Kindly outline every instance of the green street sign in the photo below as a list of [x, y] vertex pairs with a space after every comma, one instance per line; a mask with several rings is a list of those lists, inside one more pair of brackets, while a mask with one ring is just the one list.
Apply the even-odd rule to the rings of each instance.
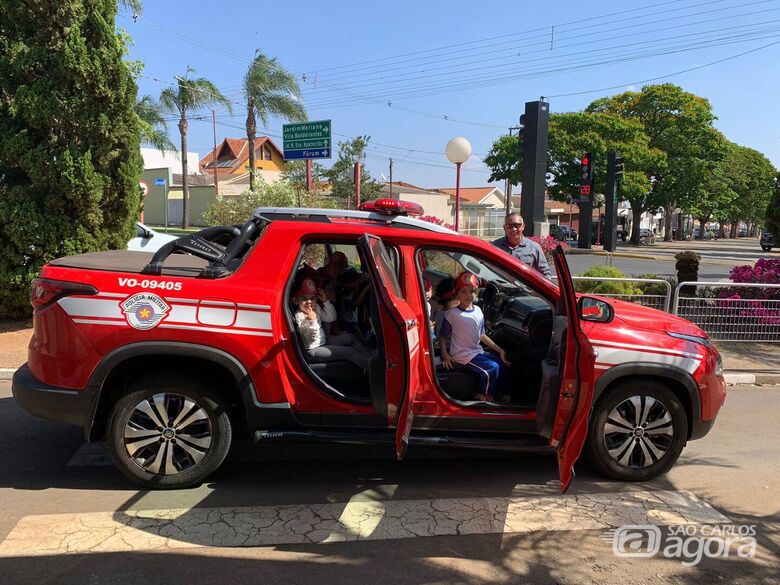
[[322, 158], [331, 158], [331, 121], [327, 120], [317, 121], [283, 125], [283, 142], [284, 158], [288, 160]]

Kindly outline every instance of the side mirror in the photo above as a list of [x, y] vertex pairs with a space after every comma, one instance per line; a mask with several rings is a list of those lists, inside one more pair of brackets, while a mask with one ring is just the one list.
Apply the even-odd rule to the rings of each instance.
[[610, 322], [614, 317], [614, 310], [612, 306], [605, 301], [589, 297], [580, 297], [579, 302], [579, 317], [583, 321], [606, 323]]
[[144, 233], [143, 237], [147, 239], [150, 239], [154, 237], [154, 233], [150, 230], [146, 229], [145, 231], [144, 229]]

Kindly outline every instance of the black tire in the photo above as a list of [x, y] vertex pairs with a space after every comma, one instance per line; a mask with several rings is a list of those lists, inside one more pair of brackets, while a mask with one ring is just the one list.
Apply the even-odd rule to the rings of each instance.
[[[112, 459], [120, 471], [131, 480], [147, 488], [166, 489], [181, 489], [197, 485], [220, 467], [227, 455], [232, 439], [231, 421], [219, 398], [210, 392], [206, 382], [194, 378], [163, 376], [147, 376], [131, 384], [128, 393], [121, 397], [113, 407], [107, 425], [107, 442]], [[164, 421], [160, 409], [169, 417]]]
[[762, 249], [765, 252], [769, 252], [773, 249], [772, 248], [771, 246], [765, 246], [761, 245]]
[[[667, 472], [677, 460], [687, 440], [688, 430], [688, 419], [684, 408], [675, 394], [662, 383], [652, 380], [633, 379], [620, 384], [607, 391], [598, 401], [591, 416], [586, 451], [589, 461], [602, 473], [612, 478], [624, 481], [647, 481]], [[645, 425], [636, 425], [637, 419], [641, 423], [644, 417]], [[621, 419], [630, 425], [620, 424]]]

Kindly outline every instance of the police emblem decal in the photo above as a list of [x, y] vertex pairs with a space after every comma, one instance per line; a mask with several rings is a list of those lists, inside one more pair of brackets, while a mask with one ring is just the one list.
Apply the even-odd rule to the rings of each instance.
[[155, 327], [163, 319], [170, 309], [169, 305], [160, 297], [151, 293], [138, 293], [132, 295], [120, 304], [129, 325], [136, 329], [143, 330], [147, 330]]

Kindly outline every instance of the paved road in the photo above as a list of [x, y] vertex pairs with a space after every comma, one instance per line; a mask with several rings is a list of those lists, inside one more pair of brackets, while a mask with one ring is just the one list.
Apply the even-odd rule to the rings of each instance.
[[[647, 256], [648, 258], [634, 258], [616, 257], [612, 259], [612, 264], [628, 275], [653, 274], [661, 276], [671, 276], [676, 274], [674, 254], [680, 251], [691, 250], [699, 252], [702, 256], [699, 272], [700, 280], [728, 278], [729, 271], [733, 266], [749, 264], [754, 264], [757, 259], [763, 257], [780, 258], [777, 250], [765, 254], [760, 248], [756, 238], [740, 238], [730, 240], [674, 242], [658, 242], [652, 245], [633, 246], [629, 244], [619, 244], [617, 252]], [[607, 261], [606, 257], [580, 254], [572, 254], [567, 257], [573, 274], [580, 274], [593, 265], [604, 265]]]
[[[85, 446], [77, 429], [32, 418], [15, 407], [7, 382], [0, 382], [0, 572], [3, 583], [142, 583], [150, 585], [184, 582], [207, 583], [395, 583], [774, 583], [779, 572], [780, 531], [780, 468], [776, 446], [780, 444], [780, 390], [752, 387], [732, 391], [716, 427], [707, 438], [689, 444], [677, 466], [666, 477], [641, 485], [607, 481], [582, 464], [567, 496], [557, 494], [553, 458], [452, 451], [414, 451], [400, 464], [380, 449], [287, 445], [259, 452], [252, 444], [240, 443], [228, 463], [210, 483], [195, 489], [169, 492], [136, 491], [110, 466], [103, 446]], [[693, 529], [706, 525], [756, 525], [757, 558], [717, 558], [688, 567], [670, 558], [617, 558], [603, 536], [605, 528], [631, 524], [679, 525], [687, 521]]]

